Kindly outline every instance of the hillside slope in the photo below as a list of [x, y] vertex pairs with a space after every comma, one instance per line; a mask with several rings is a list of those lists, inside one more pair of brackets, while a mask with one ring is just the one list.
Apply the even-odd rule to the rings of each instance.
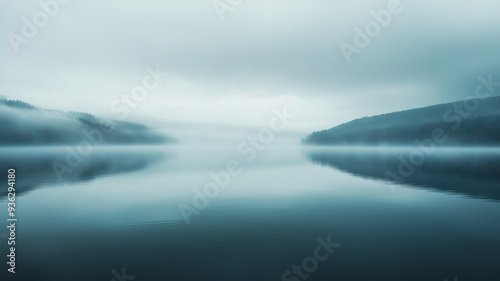
[[316, 145], [413, 145], [417, 141], [431, 138], [434, 130], [438, 129], [443, 131], [447, 141], [441, 145], [500, 145], [500, 97], [492, 97], [479, 102], [476, 110], [470, 110], [472, 102], [463, 101], [455, 103], [444, 104], [369, 117], [355, 120], [330, 129], [312, 133], [303, 139], [303, 144]]
[[75, 145], [83, 141], [88, 141], [98, 144], [158, 144], [172, 141], [170, 137], [163, 136], [155, 132], [146, 126], [135, 123], [120, 121], [114, 121], [101, 119], [85, 113], [66, 112], [41, 109], [24, 102], [4, 99], [0, 99], [0, 145], [8, 146], [27, 145], [59, 145], [64, 144], [71, 145]]

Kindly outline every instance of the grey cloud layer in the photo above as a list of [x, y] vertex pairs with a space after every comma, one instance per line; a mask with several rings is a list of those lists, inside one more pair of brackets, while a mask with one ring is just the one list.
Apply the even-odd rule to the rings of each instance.
[[[104, 96], [115, 97], [119, 92], [132, 86], [132, 81], [141, 77], [145, 66], [158, 64], [180, 80], [198, 89], [196, 95], [206, 97], [223, 97], [235, 91], [247, 96], [292, 94], [312, 103], [319, 99], [329, 102], [352, 104], [352, 96], [357, 96], [356, 115], [364, 116], [366, 112], [373, 112], [414, 107], [414, 100], [425, 100], [422, 105], [462, 99], [472, 90], [478, 74], [500, 73], [499, 62], [500, 37], [496, 35], [500, 26], [500, 19], [495, 12], [500, 6], [496, 1], [436, 1], [401, 1], [404, 9], [361, 54], [354, 56], [352, 64], [347, 64], [339, 47], [340, 42], [352, 43], [355, 26], [363, 27], [371, 18], [370, 11], [384, 9], [389, 1], [376, 0], [370, 1], [250, 1], [245, 1], [221, 23], [210, 1], [124, 1], [119, 5], [114, 1], [72, 1], [28, 44], [22, 47], [20, 54], [14, 54], [7, 39], [3, 41], [1, 47], [2, 75], [0, 79], [0, 91], [12, 98], [20, 98], [37, 101], [40, 93], [51, 93], [62, 107], [72, 102], [72, 95], [86, 95], [91, 99]], [[38, 8], [34, 0], [32, 4], [3, 1], [1, 5], [1, 34], [5, 36], [10, 32], [20, 33], [22, 16], [31, 16]], [[181, 96], [187, 89], [180, 87], [158, 94], [171, 97]], [[366, 104], [362, 100], [373, 99], [374, 95], [386, 105]], [[398, 107], [387, 105], [389, 99], [394, 100]], [[332, 122], [337, 117], [331, 112]], [[401, 96], [394, 95], [401, 89]]]

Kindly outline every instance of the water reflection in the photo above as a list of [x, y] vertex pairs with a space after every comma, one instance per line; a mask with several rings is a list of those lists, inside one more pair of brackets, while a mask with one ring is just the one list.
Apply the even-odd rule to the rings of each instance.
[[[453, 192], [475, 197], [500, 200], [500, 149], [473, 148], [461, 149], [444, 148], [428, 154], [417, 153], [418, 150], [409, 148], [393, 149], [371, 148], [331, 148], [321, 149], [307, 150], [307, 156], [313, 163], [333, 168], [359, 177], [391, 181], [395, 180], [402, 184], [442, 191]], [[424, 156], [419, 159], [417, 155]]]
[[[135, 147], [132, 149], [124, 147], [96, 147], [87, 155], [77, 154], [72, 148], [70, 152], [66, 148], [58, 147], [52, 147], [36, 148], [33, 147], [29, 148], [4, 148], [0, 149], [0, 171], [6, 171], [12, 168], [16, 170], [16, 192], [18, 195], [43, 186], [71, 184], [89, 181], [95, 178], [107, 175], [125, 173], [141, 170], [161, 160], [171, 157], [171, 153], [164, 150], [152, 148], [139, 148]], [[7, 196], [7, 190], [5, 189], [0, 191], [0, 198]]]
[[[435, 192], [407, 189], [402, 192], [388, 193], [384, 183], [369, 182], [314, 165], [306, 158], [301, 158], [297, 147], [260, 154], [256, 161], [243, 168], [243, 172], [192, 220], [191, 224], [185, 224], [179, 211], [179, 203], [192, 203], [195, 188], [200, 188], [211, 179], [209, 173], [224, 168], [228, 158], [232, 160], [234, 147], [207, 147], [177, 146], [173, 149], [102, 148], [87, 160], [73, 177], [74, 182], [67, 187], [41, 189], [24, 195], [19, 202], [18, 267], [15, 280], [73, 280], [106, 280], [117, 279], [110, 271], [124, 269], [137, 280], [282, 280], [283, 272], [312, 255], [317, 243], [316, 238], [331, 235], [335, 242], [342, 243], [342, 247], [323, 263], [307, 280], [375, 280], [400, 281], [443, 280], [457, 275], [462, 280], [498, 280], [500, 253], [500, 203], [486, 200], [474, 200]], [[367, 160], [379, 157], [390, 159], [388, 151], [316, 151], [312, 155], [320, 158], [314, 161], [366, 177], [383, 178], [384, 166]], [[56, 179], [50, 165], [43, 166], [48, 174], [44, 174], [35, 164], [27, 164], [27, 159], [64, 159], [64, 148], [59, 158], [55, 158], [53, 150], [35, 149], [28, 153], [12, 152], [8, 162], [2, 158], [2, 163], [13, 163], [21, 156], [18, 179], [39, 187]], [[112, 176], [81, 185], [75, 183], [105, 174], [132, 172]], [[7, 270], [0, 272], [0, 281], [9, 279]], [[1, 198], [0, 210], [6, 210], [7, 198]], [[27, 174], [36, 171], [43, 184], [34, 176], [28, 179]], [[7, 264], [7, 254], [1, 254], [0, 263]], [[8, 212], [0, 212], [0, 220], [6, 221]], [[168, 161], [156, 162], [161, 153]], [[485, 158], [479, 156], [476, 161], [483, 162]], [[486, 158], [495, 155], [488, 151]], [[393, 153], [396, 160], [400, 153]], [[479, 175], [477, 181], [485, 180]]]

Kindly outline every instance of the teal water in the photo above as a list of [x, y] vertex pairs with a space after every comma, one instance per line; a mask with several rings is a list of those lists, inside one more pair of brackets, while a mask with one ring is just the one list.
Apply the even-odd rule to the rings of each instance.
[[[52, 166], [56, 162], [67, 165], [68, 152], [63, 148], [0, 148], [1, 187], [0, 211], [2, 224], [7, 225], [7, 169], [16, 168], [17, 183], [16, 274], [6, 273], [7, 240], [0, 236], [1, 280], [120, 280], [113, 274], [124, 269], [131, 280], [171, 280], [437, 280], [500, 280], [500, 149], [440, 149], [426, 156], [423, 163], [414, 166], [413, 173], [398, 183], [388, 181], [384, 174], [391, 172], [397, 175], [401, 157], [408, 158], [414, 149], [323, 148], [273, 147], [259, 152], [254, 160], [247, 162], [247, 155], [239, 155], [235, 147], [215, 146], [194, 146], [160, 147], [97, 147], [59, 179]], [[215, 196], [204, 201], [207, 205], [190, 216], [188, 225], [179, 209], [180, 204], [193, 207], [194, 189], [202, 190], [205, 185], [213, 181], [209, 173], [223, 171], [230, 160], [239, 162], [240, 174], [230, 177], [230, 183]], [[313, 256], [320, 239], [340, 244], [326, 260], [304, 265], [304, 260]], [[293, 273], [293, 265], [301, 266], [300, 273]], [[323, 248], [321, 254], [329, 253]]]

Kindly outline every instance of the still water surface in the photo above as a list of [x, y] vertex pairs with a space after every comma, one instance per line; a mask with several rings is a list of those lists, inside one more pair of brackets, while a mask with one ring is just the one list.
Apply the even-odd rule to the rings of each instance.
[[[260, 280], [331, 280], [389, 280], [441, 281], [457, 277], [461, 280], [500, 280], [500, 149], [441, 149], [426, 157], [424, 162], [399, 184], [388, 182], [384, 176], [388, 171], [397, 175], [401, 159], [408, 159], [411, 149], [351, 148], [316, 148], [282, 147], [261, 151], [253, 161], [247, 161], [247, 156], [238, 154], [234, 147], [214, 146], [181, 146], [177, 147], [98, 147], [70, 172], [64, 174], [61, 181], [51, 167], [55, 161], [65, 165], [67, 154], [64, 148], [0, 148], [0, 167], [4, 178], [0, 193], [0, 220], [7, 226], [7, 168], [15, 168], [17, 177], [17, 261], [15, 279], [6, 272], [7, 241], [0, 237], [1, 280], [92, 280], [120, 280], [112, 274], [126, 268], [126, 274], [135, 280]], [[190, 224], [185, 223], [178, 204], [193, 206], [194, 188], [201, 190], [211, 180], [210, 173], [224, 170], [229, 160], [238, 161], [241, 171], [219, 195], [209, 199], [208, 206], [190, 217]], [[319, 262], [312, 272], [292, 273], [293, 265], [302, 266], [304, 259], [313, 256], [319, 240], [328, 240], [341, 244], [325, 261]], [[283, 274], [288, 270], [292, 271], [283, 279]]]

